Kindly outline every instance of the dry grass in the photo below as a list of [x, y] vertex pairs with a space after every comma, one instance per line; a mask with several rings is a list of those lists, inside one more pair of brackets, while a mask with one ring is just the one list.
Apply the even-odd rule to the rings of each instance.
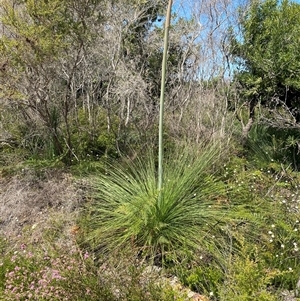
[[83, 201], [82, 190], [75, 182], [71, 175], [57, 170], [37, 171], [30, 169], [24, 169], [21, 173], [10, 177], [0, 177], [0, 235], [11, 238], [15, 238], [26, 228], [30, 227], [35, 231], [31, 231], [33, 236], [38, 237], [38, 232], [42, 232], [53, 225], [53, 220], [62, 220], [64, 227], [61, 231], [69, 230], [75, 222], [79, 207]]

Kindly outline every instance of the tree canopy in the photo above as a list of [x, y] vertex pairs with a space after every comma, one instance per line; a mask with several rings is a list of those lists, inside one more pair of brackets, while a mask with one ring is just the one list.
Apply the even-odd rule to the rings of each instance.
[[250, 104], [251, 115], [253, 114], [256, 104], [259, 103], [271, 109], [278, 108], [284, 108], [289, 111], [295, 123], [300, 122], [300, 42], [299, 38], [300, 26], [300, 4], [286, 0], [281, 1], [273, 0], [265, 0], [267, 1], [253, 0], [246, 12], [240, 13], [240, 18], [241, 34], [236, 36], [231, 35], [231, 54], [237, 67], [235, 78], [240, 85], [242, 98]]

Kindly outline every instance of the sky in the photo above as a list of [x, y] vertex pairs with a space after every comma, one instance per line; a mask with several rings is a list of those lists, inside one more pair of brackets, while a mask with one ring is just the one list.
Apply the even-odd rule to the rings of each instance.
[[[173, 0], [173, 11], [177, 17], [180, 17], [188, 20], [194, 17], [195, 21], [199, 26], [198, 30], [200, 31], [199, 36], [197, 40], [201, 45], [202, 66], [199, 74], [209, 74], [213, 77], [221, 71], [225, 76], [229, 78], [232, 76], [235, 68], [234, 64], [226, 62], [226, 58], [221, 50], [226, 34], [226, 30], [230, 25], [236, 30], [236, 34], [238, 37], [237, 18], [237, 13], [238, 7], [245, 6], [250, 0]], [[300, 4], [300, 0], [294, 0], [290, 2], [295, 2]], [[221, 68], [227, 68], [223, 72]]]

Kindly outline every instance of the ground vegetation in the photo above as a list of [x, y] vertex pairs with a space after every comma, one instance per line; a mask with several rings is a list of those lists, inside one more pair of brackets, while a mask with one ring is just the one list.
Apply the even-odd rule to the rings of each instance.
[[[286, 1], [278, 3], [271, 0], [240, 3], [220, 0], [174, 2], [169, 30], [169, 44], [164, 44], [164, 27], [167, 2], [162, 0], [92, 0], [32, 1], [0, 0], [0, 284], [0, 300], [40, 300], [169, 301], [173, 300], [230, 301], [297, 301], [300, 297], [300, 197], [298, 111], [298, 25], [299, 4]], [[162, 139], [163, 161], [162, 186], [158, 185], [158, 139], [163, 53], [167, 54]]]

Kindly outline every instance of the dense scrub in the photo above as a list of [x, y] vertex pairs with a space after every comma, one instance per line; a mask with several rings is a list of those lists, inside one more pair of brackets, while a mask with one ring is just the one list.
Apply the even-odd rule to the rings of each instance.
[[[2, 0], [0, 10], [0, 192], [0, 300], [102, 300], [113, 301], [122, 300], [287, 301], [299, 299], [300, 281], [300, 200], [298, 100], [297, 55], [294, 49], [298, 44], [298, 25], [287, 15], [298, 15], [299, 5], [285, 1], [281, 4], [271, 1], [255, 2], [237, 12], [235, 4], [227, 1], [204, 1], [201, 6], [191, 2], [192, 17], [182, 16], [185, 6], [175, 3], [179, 14], [174, 13], [170, 31], [165, 88], [165, 113], [163, 121], [163, 145], [157, 146], [161, 63], [163, 35], [161, 23], [165, 1], [106, 0], [84, 1], [22, 1]], [[163, 150], [163, 186], [157, 185], [158, 149]], [[277, 52], [283, 38], [294, 41]], [[281, 19], [287, 23], [286, 32], [281, 30]], [[251, 37], [255, 38], [256, 47], [252, 47]], [[275, 75], [269, 70], [278, 70]]]

